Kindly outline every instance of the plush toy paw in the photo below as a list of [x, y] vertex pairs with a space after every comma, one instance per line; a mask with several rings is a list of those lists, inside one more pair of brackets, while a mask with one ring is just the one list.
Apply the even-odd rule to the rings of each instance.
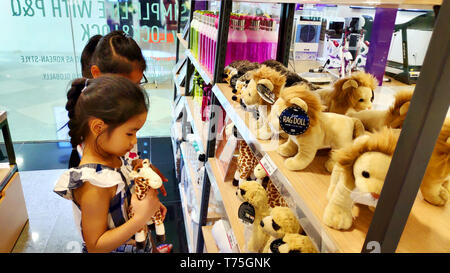
[[334, 167], [335, 163], [335, 161], [330, 158], [325, 164], [325, 167], [328, 172], [331, 173]]
[[353, 219], [352, 215], [351, 210], [346, 210], [339, 206], [333, 204], [329, 204], [326, 208], [324, 213], [324, 217], [323, 220], [326, 225], [335, 229], [340, 229], [345, 230], [349, 229], [352, 225]]
[[279, 146], [278, 146], [277, 150], [278, 154], [279, 154], [284, 157], [291, 157], [297, 154], [298, 150], [298, 149], [297, 145], [293, 145], [288, 141], [283, 144]]
[[450, 194], [448, 187], [446, 187], [447, 181], [446, 184], [439, 184], [434, 186], [436, 187], [431, 187], [422, 190], [422, 194], [425, 200], [432, 204], [437, 206], [441, 206], [445, 205], [448, 200], [449, 200]]
[[291, 157], [291, 158], [286, 159], [284, 163], [287, 169], [291, 170], [292, 171], [299, 171], [305, 169], [310, 163], [311, 162], [306, 162], [303, 160], [299, 160], [299, 159], [295, 157]]
[[273, 134], [272, 132], [263, 127], [263, 128], [257, 130], [257, 134], [256, 134], [258, 139], [263, 140], [267, 140], [271, 139], [271, 138]]

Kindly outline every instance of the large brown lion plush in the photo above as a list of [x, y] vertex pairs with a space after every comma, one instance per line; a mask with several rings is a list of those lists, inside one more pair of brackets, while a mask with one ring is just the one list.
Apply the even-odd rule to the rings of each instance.
[[267, 121], [267, 117], [271, 110], [272, 104], [275, 102], [284, 86], [286, 81], [286, 77], [276, 70], [267, 66], [263, 65], [261, 67], [252, 73], [251, 78], [246, 88], [243, 88], [241, 94], [241, 101], [247, 109], [256, 108], [259, 114], [257, 138], [262, 139], [270, 139], [272, 135], [272, 132], [268, 126]]
[[[277, 152], [284, 157], [289, 157], [285, 161], [285, 166], [290, 170], [302, 170], [308, 166], [313, 160], [318, 149], [326, 148], [339, 149], [352, 142], [354, 138], [364, 134], [364, 128], [362, 124], [358, 119], [334, 113], [322, 112], [322, 107], [319, 97], [314, 93], [305, 85], [296, 85], [282, 90], [279, 98], [273, 106], [269, 116], [269, 122], [274, 131], [282, 132], [279, 118], [282, 112], [287, 108], [293, 106], [302, 108], [307, 114], [309, 118], [309, 126], [304, 133], [297, 135], [289, 135], [288, 141], [278, 147]], [[331, 158], [326, 164], [327, 170], [331, 172], [334, 164]]]
[[374, 97], [374, 91], [377, 85], [377, 79], [370, 74], [361, 71], [355, 73], [348, 77], [337, 80], [333, 85], [333, 89], [323, 89], [315, 91], [320, 95], [322, 103], [327, 107], [326, 111], [341, 114], [345, 114], [348, 112], [356, 112], [371, 108]]
[[441, 206], [446, 204], [450, 196], [450, 118], [446, 118], [446, 119], [439, 135], [431, 157], [426, 170], [421, 186], [421, 191], [425, 200], [432, 204]]
[[327, 194], [328, 202], [324, 213], [323, 220], [326, 225], [335, 229], [341, 229], [346, 230], [350, 228], [353, 222], [352, 209], [354, 202], [351, 195], [353, 193], [358, 199], [365, 198], [369, 200], [365, 203], [370, 206], [371, 202], [375, 203], [381, 192], [399, 136], [400, 130], [392, 129], [386, 127], [378, 132], [365, 135], [355, 140], [353, 144], [339, 150], [333, 152], [332, 157], [336, 163], [333, 169]]
[[410, 102], [413, 95], [413, 91], [406, 90], [400, 91], [395, 94], [395, 100], [388, 110], [365, 110], [358, 112], [351, 112], [346, 115], [353, 117], [360, 119], [364, 125], [367, 130], [373, 132], [380, 129], [385, 126], [398, 129], [402, 128], [403, 123], [406, 117], [407, 112], [409, 108]]

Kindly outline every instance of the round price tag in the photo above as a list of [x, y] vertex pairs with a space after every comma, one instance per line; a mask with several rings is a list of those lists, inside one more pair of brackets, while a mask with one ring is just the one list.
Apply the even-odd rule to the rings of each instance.
[[279, 118], [280, 127], [281, 127], [283, 131], [290, 135], [299, 135], [304, 133], [308, 129], [309, 125], [309, 118], [306, 112], [301, 108], [297, 106], [292, 106], [285, 109], [281, 114]]
[[250, 223], [251, 225], [254, 221], [255, 217], [255, 210], [253, 206], [249, 203], [247, 202], [245, 202], [241, 204], [238, 211], [238, 218], [245, 222], [246, 223]]

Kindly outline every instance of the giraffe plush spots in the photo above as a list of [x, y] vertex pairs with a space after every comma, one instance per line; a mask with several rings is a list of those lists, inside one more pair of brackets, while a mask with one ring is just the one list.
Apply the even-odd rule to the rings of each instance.
[[[130, 177], [134, 178], [135, 185], [134, 190], [136, 195], [139, 200], [142, 200], [146, 195], [147, 191], [150, 187], [154, 189], [159, 189], [165, 197], [167, 193], [162, 183], [169, 181], [161, 173], [158, 169], [151, 164], [147, 158], [141, 162], [135, 165], [132, 172], [130, 173]], [[162, 216], [159, 209], [147, 224], [148, 226], [155, 224], [156, 235], [157, 242], [165, 240], [165, 230], [164, 225], [162, 221]], [[144, 244], [147, 236], [147, 231], [146, 227], [144, 227], [135, 234], [136, 245], [140, 248]], [[129, 218], [133, 217], [132, 207], [130, 205], [128, 213]]]
[[259, 162], [259, 161], [253, 154], [253, 153], [248, 145], [245, 141], [240, 141], [239, 144], [239, 152], [238, 161], [238, 169], [237, 169], [234, 177], [233, 184], [234, 186], [238, 186], [242, 181], [246, 181], [250, 179], [252, 174], [255, 167]]
[[262, 165], [259, 163], [254, 169], [254, 176], [256, 177], [256, 181], [260, 183], [266, 190], [269, 201], [269, 206], [272, 208], [279, 206], [284, 207], [288, 207], [287, 203], [278, 191], [273, 183], [270, 179]]

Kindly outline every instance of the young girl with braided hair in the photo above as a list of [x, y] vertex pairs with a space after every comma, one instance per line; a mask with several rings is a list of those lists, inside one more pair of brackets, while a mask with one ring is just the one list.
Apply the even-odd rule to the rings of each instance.
[[[132, 168], [123, 157], [137, 142], [136, 133], [145, 123], [148, 110], [148, 98], [145, 92], [141, 88], [124, 77], [109, 75], [104, 75], [94, 79], [77, 79], [73, 81], [70, 89], [67, 94], [68, 100], [66, 106], [70, 119], [68, 124], [72, 147], [84, 143], [83, 155], [79, 163], [65, 172], [58, 181], [54, 189], [56, 193], [65, 198], [73, 201], [74, 218], [81, 232], [83, 240], [83, 252], [123, 252], [126, 243], [159, 209], [164, 218], [167, 210], [159, 201], [156, 190], [150, 188], [145, 198], [139, 201], [135, 196], [130, 194], [131, 180], [128, 176]], [[129, 205], [133, 206], [134, 218], [128, 219], [127, 213]], [[148, 243], [145, 251], [155, 251], [155, 246]]]

